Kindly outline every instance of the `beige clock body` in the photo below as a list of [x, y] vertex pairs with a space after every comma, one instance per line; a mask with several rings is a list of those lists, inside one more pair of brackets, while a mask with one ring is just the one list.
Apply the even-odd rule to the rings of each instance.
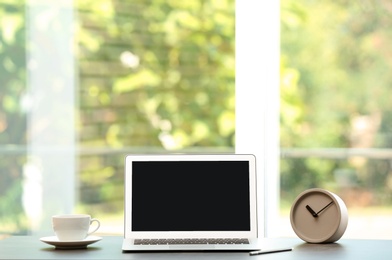
[[324, 189], [314, 188], [305, 191], [298, 195], [291, 208], [290, 217], [291, 225], [295, 233], [303, 240], [310, 243], [331, 243], [337, 241], [343, 236], [348, 224], [348, 215], [347, 208], [342, 199], [335, 194]]

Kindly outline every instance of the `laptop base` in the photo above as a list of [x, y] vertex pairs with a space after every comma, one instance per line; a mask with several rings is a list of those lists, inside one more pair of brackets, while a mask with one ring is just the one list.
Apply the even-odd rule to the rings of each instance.
[[129, 239], [124, 238], [123, 242], [122, 247], [123, 252], [140, 251], [250, 251], [261, 250], [261, 242], [257, 239], [249, 239], [250, 244], [193, 244], [159, 245], [134, 245], [134, 239], [127, 238]]

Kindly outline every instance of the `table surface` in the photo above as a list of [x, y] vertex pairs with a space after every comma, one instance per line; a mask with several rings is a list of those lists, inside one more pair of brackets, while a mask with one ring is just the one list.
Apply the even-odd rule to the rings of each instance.
[[299, 239], [293, 238], [276, 238], [263, 240], [264, 249], [272, 249], [277, 248], [292, 247], [293, 251], [253, 256], [246, 252], [149, 252], [123, 253], [121, 249], [122, 241], [122, 237], [118, 236], [105, 236], [99, 241], [87, 247], [87, 249], [65, 250], [56, 249], [52, 246], [44, 243], [38, 237], [30, 236], [11, 236], [0, 241], [0, 259], [107, 259], [302, 259], [373, 259], [392, 259], [392, 240], [365, 240], [341, 239], [337, 243], [327, 244], [308, 244]]

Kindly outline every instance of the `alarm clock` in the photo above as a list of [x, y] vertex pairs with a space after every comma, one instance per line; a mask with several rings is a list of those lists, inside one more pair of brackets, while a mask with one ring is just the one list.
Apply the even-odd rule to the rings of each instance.
[[337, 241], [343, 236], [348, 224], [348, 214], [346, 205], [340, 197], [329, 191], [318, 188], [315, 188], [306, 190], [298, 195], [291, 208], [290, 215], [291, 226], [299, 238], [309, 243], [331, 243]]

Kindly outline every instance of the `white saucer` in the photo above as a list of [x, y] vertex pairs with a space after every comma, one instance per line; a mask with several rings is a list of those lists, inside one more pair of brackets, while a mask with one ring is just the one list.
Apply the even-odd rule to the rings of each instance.
[[47, 237], [44, 237], [40, 238], [41, 241], [48, 244], [52, 245], [56, 247], [56, 249], [85, 249], [88, 245], [96, 242], [102, 239], [101, 237], [93, 236], [89, 236], [83, 240], [77, 241], [59, 241], [57, 237], [55, 236], [51, 236]]

